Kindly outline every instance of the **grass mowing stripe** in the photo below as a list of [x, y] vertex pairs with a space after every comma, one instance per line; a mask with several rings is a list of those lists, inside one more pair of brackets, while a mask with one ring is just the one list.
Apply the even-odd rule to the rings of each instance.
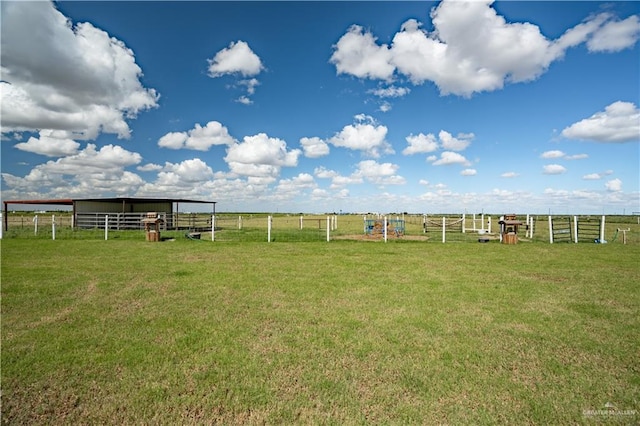
[[217, 243], [180, 240], [159, 244], [122, 240], [98, 241], [4, 240], [2, 262], [2, 415], [5, 423], [236, 423], [524, 423], [584, 423], [583, 410], [599, 410], [609, 401], [621, 410], [638, 410], [640, 375], [637, 365], [640, 296], [637, 246], [589, 246], [522, 244], [516, 246], [459, 244], [443, 245], [412, 243], [386, 244], [342, 242], [322, 243]]

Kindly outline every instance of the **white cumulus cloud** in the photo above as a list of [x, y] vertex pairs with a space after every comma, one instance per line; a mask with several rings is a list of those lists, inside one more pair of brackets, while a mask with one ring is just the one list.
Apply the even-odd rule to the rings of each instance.
[[394, 36], [390, 45], [378, 43], [376, 37], [369, 31], [358, 25], [352, 25], [334, 46], [330, 62], [336, 66], [336, 73], [377, 80], [392, 81], [396, 75], [407, 78], [416, 85], [429, 81], [433, 82], [443, 95], [450, 94], [470, 96], [474, 93], [501, 89], [507, 83], [525, 82], [534, 80], [547, 71], [551, 63], [563, 57], [567, 49], [586, 42], [591, 51], [616, 51], [632, 46], [638, 39], [638, 20], [636, 16], [620, 21], [615, 21], [615, 17], [605, 13], [589, 17], [583, 22], [567, 30], [558, 40], [551, 40], [544, 36], [537, 25], [527, 22], [510, 23], [492, 7], [493, 0], [463, 1], [443, 0], [431, 12], [433, 31], [424, 31], [422, 23], [414, 19], [408, 19]]
[[621, 180], [616, 178], [617, 179], [613, 179], [606, 182], [605, 186], [607, 190], [613, 192], [617, 192], [622, 190], [622, 182]]
[[21, 150], [51, 157], [62, 157], [76, 154], [80, 145], [79, 143], [66, 137], [67, 132], [54, 131], [50, 130], [40, 130], [38, 138], [34, 137], [30, 137], [27, 142], [18, 143], [14, 146]]
[[417, 135], [410, 135], [405, 138], [408, 144], [408, 146], [401, 152], [405, 155], [410, 155], [420, 153], [426, 153], [433, 152], [437, 150], [439, 146], [434, 135], [432, 134], [426, 134], [420, 133]]
[[330, 149], [328, 145], [321, 139], [317, 137], [307, 138], [309, 137], [302, 137], [300, 141], [305, 157], [312, 158], [317, 158], [325, 156], [330, 153]]
[[260, 73], [264, 69], [261, 59], [256, 55], [245, 41], [240, 40], [230, 43], [228, 47], [217, 52], [212, 59], [208, 59], [209, 66], [208, 70], [210, 77], [219, 77], [226, 74], [240, 74], [245, 77], [254, 76]]
[[282, 167], [296, 167], [298, 158], [302, 151], [297, 149], [291, 150], [287, 150], [287, 145], [285, 141], [277, 138], [273, 138], [264, 133], [261, 133], [253, 136], [246, 136], [241, 143], [234, 143], [227, 148], [227, 154], [224, 159], [228, 164], [232, 172], [240, 175], [262, 177], [276, 177], [279, 173]]
[[196, 123], [193, 129], [186, 132], [170, 132], [161, 137], [158, 142], [158, 146], [173, 149], [179, 149], [183, 148], [204, 151], [209, 150], [211, 146], [218, 145], [230, 145], [236, 141], [229, 135], [227, 128], [217, 121], [210, 121], [203, 128], [200, 124]]
[[629, 102], [617, 101], [607, 106], [604, 111], [598, 112], [590, 117], [575, 123], [566, 128], [562, 131], [562, 135], [567, 138], [609, 143], [635, 142], [640, 141], [640, 111], [635, 104]]
[[382, 154], [389, 154], [394, 152], [390, 144], [386, 141], [386, 137], [388, 130], [386, 126], [378, 124], [372, 117], [360, 114], [355, 117], [356, 123], [346, 126], [327, 141], [337, 147], [343, 147], [348, 149], [361, 151], [370, 157], [377, 158]]
[[460, 164], [468, 167], [471, 163], [462, 155], [458, 153], [450, 151], [445, 151], [441, 153], [440, 158], [431, 163], [436, 166], [443, 165], [447, 165]]
[[140, 81], [142, 70], [136, 62], [133, 51], [121, 41], [89, 23], [73, 23], [56, 9], [55, 5], [48, 1], [29, 2], [1, 2], [2, 34], [0, 89], [2, 124], [2, 132], [19, 131], [35, 131], [44, 129], [63, 130], [74, 134], [74, 139], [94, 139], [101, 133], [112, 133], [123, 139], [130, 137], [130, 130], [127, 120], [135, 118], [139, 112], [156, 107], [159, 96], [154, 89], [145, 88]]
[[555, 164], [548, 164], [550, 165], [545, 165], [543, 168], [543, 173], [549, 175], [553, 175], [562, 174], [566, 172], [566, 168], [561, 165]]

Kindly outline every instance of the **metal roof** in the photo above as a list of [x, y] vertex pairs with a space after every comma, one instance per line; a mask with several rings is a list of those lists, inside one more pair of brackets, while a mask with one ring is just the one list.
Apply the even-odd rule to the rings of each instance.
[[137, 203], [162, 202], [193, 203], [216, 204], [216, 201], [195, 200], [191, 199], [169, 198], [155, 198], [133, 197], [113, 197], [111, 198], [91, 198], [69, 199], [47, 199], [25, 200], [8, 200], [3, 202], [6, 204], [30, 204], [53, 205], [72, 205], [78, 201], [103, 202], [122, 202], [134, 204]]

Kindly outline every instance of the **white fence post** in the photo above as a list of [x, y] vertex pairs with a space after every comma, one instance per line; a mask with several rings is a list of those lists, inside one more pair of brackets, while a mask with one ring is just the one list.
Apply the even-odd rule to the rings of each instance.
[[[466, 233], [466, 213], [463, 213], [462, 218], [462, 233]], [[474, 220], [475, 222], [475, 218], [474, 216]]]
[[384, 220], [384, 226], [383, 230], [384, 240], [385, 244], [387, 241], [387, 218], [385, 215]]
[[552, 220], [552, 216], [550, 215], [548, 216], [549, 232], [549, 240], [550, 244], [553, 244], [553, 231]]
[[211, 233], [211, 240], [214, 241], [215, 241], [215, 215], [212, 215], [211, 220], [211, 226], [212, 224]]
[[605, 236], [605, 216], [603, 215], [601, 219], [600, 232], [600, 243], [602, 243], [606, 240], [604, 240]]
[[4, 238], [3, 237], [4, 224], [3, 219], [3, 213], [0, 213], [0, 239]]
[[105, 231], [105, 238], [104, 236], [105, 241], [108, 240], [108, 236], [109, 220], [109, 215], [105, 215], [105, 223], [104, 227]]
[[238, 229], [241, 230], [242, 228], [242, 216], [238, 216]]
[[326, 231], [326, 241], [329, 242], [330, 240], [330, 216], [327, 216], [326, 223], [327, 226]]
[[55, 234], [56, 228], [55, 219], [55, 215], [52, 215], [52, 240], [55, 240]]
[[445, 243], [446, 241], [446, 219], [443, 215], [442, 220], [442, 242]]
[[272, 241], [271, 240], [271, 236], [272, 218], [271, 216], [268, 216], [267, 221], [268, 221], [267, 225], [268, 235], [268, 242]]
[[363, 217], [363, 234], [366, 234], [367, 232], [367, 219], [365, 214]]
[[577, 216], [573, 216], [573, 220], [574, 224], [573, 228], [574, 232], [574, 243], [578, 243], [578, 220]]
[[34, 225], [34, 235], [37, 235], [38, 229], [38, 215], [35, 215], [33, 219]]
[[299, 229], [302, 230], [303, 228], [303, 218], [302, 214], [299, 218]]

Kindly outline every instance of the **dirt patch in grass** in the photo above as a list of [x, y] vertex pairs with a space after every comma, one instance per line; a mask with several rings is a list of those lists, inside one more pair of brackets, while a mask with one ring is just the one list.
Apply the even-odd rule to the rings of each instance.
[[[334, 240], [343, 240], [366, 241], [381, 241], [384, 239], [383, 235], [354, 234], [348, 235], [340, 235], [330, 237]], [[388, 234], [387, 239], [390, 240], [396, 240], [400, 241], [404, 240], [409, 241], [427, 241], [431, 238], [429, 236], [415, 235], [404, 235], [398, 236], [394, 234]]]

